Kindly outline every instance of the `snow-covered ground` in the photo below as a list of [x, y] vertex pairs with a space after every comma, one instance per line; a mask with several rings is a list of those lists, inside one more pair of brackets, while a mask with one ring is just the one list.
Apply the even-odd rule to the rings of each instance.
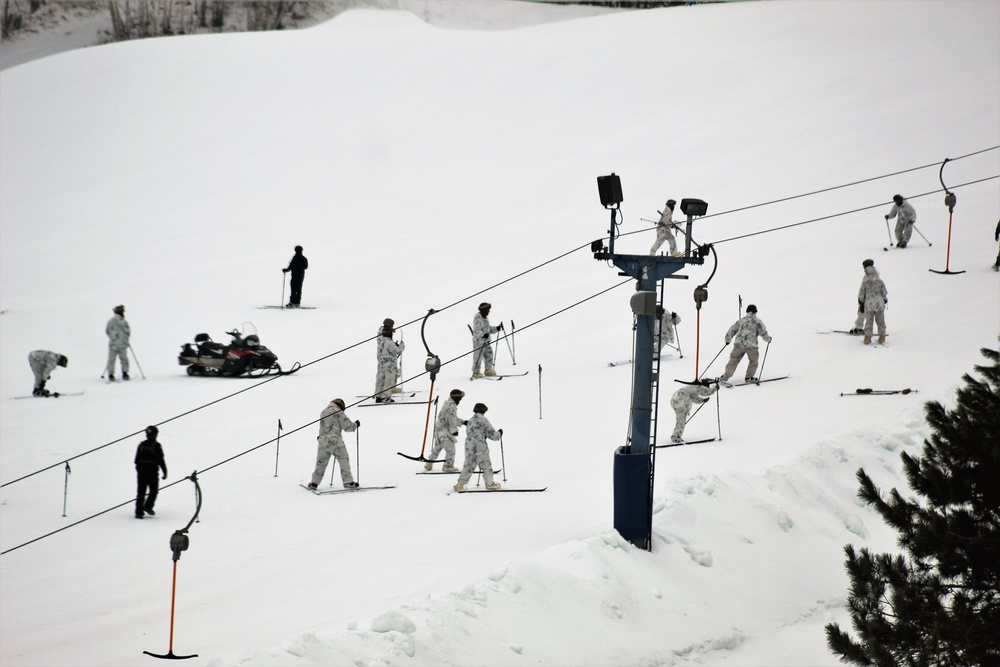
[[[205, 502], [177, 571], [175, 654], [198, 653], [193, 665], [835, 665], [825, 646], [824, 623], [847, 625], [844, 544], [892, 550], [895, 536], [856, 497], [855, 471], [863, 466], [883, 488], [905, 488], [898, 455], [921, 451], [924, 401], [945, 401], [1000, 332], [1000, 301], [994, 237], [1000, 202], [1000, 4], [974, 1], [865, 3], [809, 0], [624, 12], [502, 31], [440, 29], [403, 12], [351, 11], [307, 31], [152, 39], [70, 52], [7, 69], [0, 78], [0, 660], [6, 666], [150, 664], [168, 648], [172, 573], [169, 539], [194, 513], [194, 485], [183, 477], [197, 470]], [[711, 214], [695, 222], [695, 239], [716, 243], [719, 263], [699, 319], [691, 292], [712, 273], [713, 259], [666, 283], [666, 304], [681, 315], [682, 356], [664, 360], [659, 437], [669, 436], [671, 379], [721, 372], [723, 335], [743, 304], [755, 303], [773, 338], [761, 373], [785, 381], [724, 391], [688, 424], [688, 437], [720, 435], [715, 443], [659, 450], [652, 552], [636, 550], [612, 530], [612, 463], [627, 433], [631, 368], [607, 365], [631, 354], [630, 286], [620, 275], [591, 257], [589, 243], [607, 233], [609, 214], [599, 205], [596, 176], [620, 174], [625, 200], [618, 252], [647, 252], [657, 211], [667, 198], [704, 198]], [[374, 334], [385, 316], [402, 325], [406, 387], [427, 390], [419, 323], [430, 307], [426, 341], [444, 363], [434, 391], [467, 390], [460, 414], [482, 401], [504, 436], [502, 482], [513, 487], [548, 486], [541, 494], [447, 495], [452, 479], [414, 474], [420, 466], [396, 454], [421, 452], [425, 413], [421, 407], [353, 407], [374, 386]], [[188, 377], [175, 360], [181, 344], [203, 331], [216, 337], [251, 321], [283, 365], [309, 364], [293, 375], [269, 381]], [[314, 467], [316, 418], [339, 395], [363, 426], [347, 439], [355, 472], [365, 484], [395, 483], [396, 489], [318, 498], [298, 486]], [[528, 376], [470, 383], [467, 325], [482, 300], [493, 302], [493, 321], [516, 322], [516, 366], [501, 343], [498, 368]], [[889, 347], [864, 347], [857, 338], [817, 333], [851, 326], [865, 257], [873, 257], [889, 288]], [[152, 520], [135, 521], [130, 507], [138, 432], [159, 422], [170, 471]], [[105, 357], [104, 322], [124, 302], [145, 379], [108, 385], [99, 380]], [[31, 392], [27, 352], [41, 347], [70, 357], [49, 385], [80, 397], [14, 400]], [[281, 272], [298, 243], [311, 261], [302, 301], [316, 310], [261, 310], [282, 297]], [[884, 216], [896, 191], [908, 196], [920, 215], [910, 248], [889, 251]], [[938, 165], [949, 158], [942, 177], [957, 195], [950, 247]], [[917, 389], [907, 396], [840, 397], [860, 387]], [[858, 185], [757, 208], [746, 207], [854, 182]]]

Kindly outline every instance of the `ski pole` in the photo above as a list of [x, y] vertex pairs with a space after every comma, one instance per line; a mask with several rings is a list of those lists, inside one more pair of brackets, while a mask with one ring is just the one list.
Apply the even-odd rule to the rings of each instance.
[[539, 419], [542, 419], [542, 368], [540, 364], [538, 366], [538, 379], [539, 411]]
[[274, 477], [278, 477], [278, 460], [280, 449], [280, 437], [282, 429], [283, 429], [281, 420], [279, 418], [278, 423], [278, 428], [276, 449], [275, 470]]
[[506, 476], [506, 469], [504, 457], [503, 435], [502, 428], [499, 431], [499, 439], [501, 451], [501, 469], [503, 476], [503, 480], [506, 484], [507, 479]]
[[511, 352], [512, 357], [513, 365], [516, 365], [515, 354], [516, 347], [514, 335], [516, 328], [515, 323], [511, 319], [511, 324], [512, 328], [510, 336]]
[[681, 346], [679, 338], [679, 333], [676, 326], [671, 319], [671, 325], [673, 329], [675, 339], [677, 342], [677, 350], [679, 354], [679, 358], [683, 358], [683, 354], [681, 350]]
[[[402, 351], [398, 357], [397, 380], [403, 378], [403, 368]], [[401, 380], [396, 386], [400, 389], [400, 392], [404, 391]], [[400, 334], [400, 342], [403, 343], [403, 333], [401, 329]]]
[[509, 335], [505, 332], [503, 337], [507, 345], [509, 353], [511, 357], [513, 366], [516, 365], [516, 362], [511, 342], [511, 335]]
[[716, 392], [717, 418], [718, 438], [721, 442], [722, 439], [721, 430], [721, 416], [720, 401], [719, 396], [718, 385], [716, 385]]
[[889, 246], [891, 247], [894, 245], [893, 240], [892, 232], [891, 231], [889, 221], [887, 216], [885, 219], [885, 221], [887, 229], [887, 233], [889, 237]]
[[360, 429], [359, 424], [355, 431], [356, 437], [356, 453], [357, 469], [358, 473], [356, 482], [360, 488], [360, 464], [359, 443], [360, 439], [359, 432]]
[[282, 284], [282, 291], [280, 304], [280, 308], [284, 309], [285, 305], [284, 300], [285, 286], [287, 277], [287, 273], [284, 270], [282, 273], [283, 277]]
[[130, 343], [129, 346], [129, 351], [131, 351], [134, 360], [138, 368], [139, 368], [140, 374], [144, 380], [146, 379], [138, 359]]
[[762, 359], [760, 368], [758, 371], [757, 380], [758, 378], [758, 385], [759, 387], [759, 382], [762, 376], [762, 372], [764, 365], [766, 361], [767, 353], [769, 349], [770, 341], [767, 341], [767, 345], [766, 345], [763, 359]]
[[64, 463], [65, 467], [64, 495], [64, 501], [63, 512], [62, 516], [65, 517], [67, 516], [66, 511], [67, 506], [68, 488], [68, 481], [71, 470], [68, 461]]
[[915, 224], [911, 224], [911, 225], [916, 232], [922, 237], [925, 242], [927, 242], [928, 246], [932, 246], [932, 244], [920, 231], [916, 226]]
[[337, 463], [336, 455], [331, 454], [330, 459], [332, 463], [331, 468], [331, 474], [330, 485], [332, 488], [334, 481], [334, 474]]
[[[705, 369], [702, 374], [703, 376], [715, 361], [721, 354], [724, 349], [730, 344], [726, 342], [724, 345]], [[698, 379], [702, 379], [700, 375]]]

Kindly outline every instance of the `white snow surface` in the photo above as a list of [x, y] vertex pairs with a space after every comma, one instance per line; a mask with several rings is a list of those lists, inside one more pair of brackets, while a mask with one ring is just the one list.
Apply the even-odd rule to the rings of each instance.
[[[403, 12], [356, 10], [304, 31], [142, 40], [60, 54], [0, 72], [0, 520], [0, 662], [7, 666], [156, 664], [142, 652], [168, 653], [173, 573], [177, 579], [172, 651], [197, 666], [637, 665], [834, 665], [822, 627], [833, 620], [848, 628], [843, 545], [892, 551], [895, 536], [856, 496], [858, 467], [882, 487], [908, 492], [898, 457], [922, 449], [924, 401], [953, 402], [954, 390], [998, 339], [1000, 305], [994, 233], [1000, 205], [1000, 3], [972, 1], [867, 3], [813, 0], [713, 5], [618, 13], [501, 31], [441, 29]], [[751, 302], [773, 336], [761, 374], [788, 380], [721, 392], [687, 427], [687, 437], [723, 435], [714, 443], [658, 450], [652, 551], [635, 549], [613, 530], [613, 454], [627, 435], [632, 370], [607, 364], [631, 356], [631, 284], [588, 249], [610, 226], [594, 180], [613, 171], [621, 176], [624, 198], [618, 252], [643, 254], [654, 238], [650, 223], [667, 198], [704, 198], [710, 214], [694, 222], [695, 239], [716, 243], [718, 266], [699, 314], [691, 293], [713, 273], [713, 257], [666, 282], [666, 307], [679, 312], [682, 351], [662, 363], [659, 439], [670, 435], [672, 380], [721, 373], [724, 331]], [[434, 307], [424, 333], [444, 363], [433, 390], [465, 389], [460, 415], [482, 401], [505, 440], [491, 449], [507, 487], [548, 486], [543, 494], [448, 495], [452, 477], [415, 475], [424, 432], [423, 407], [353, 407], [373, 386], [376, 329], [389, 316], [401, 327], [405, 387], [428, 391], [419, 321]], [[268, 381], [188, 377], [175, 359], [181, 345], [203, 331], [217, 339], [251, 321], [283, 365], [306, 364], [298, 373]], [[338, 395], [363, 426], [346, 440], [362, 484], [397, 484], [395, 489], [318, 498], [298, 486], [313, 470], [318, 414]], [[872, 256], [889, 289], [889, 346], [865, 348], [858, 338], [817, 332], [851, 327], [864, 258]], [[501, 342], [497, 368], [528, 376], [470, 383], [467, 325], [483, 299], [515, 335], [515, 363]], [[144, 426], [160, 425], [169, 470], [153, 519], [133, 519], [134, 451]], [[126, 305], [138, 361], [130, 383], [104, 384], [105, 322], [118, 302]], [[49, 387], [81, 396], [20, 400], [32, 387], [26, 356], [36, 348], [68, 355]], [[282, 297], [281, 272], [298, 243], [310, 260], [302, 301], [316, 310], [261, 310]], [[896, 191], [915, 204], [919, 232], [906, 250], [889, 250], [884, 216]], [[198, 471], [204, 507], [175, 570], [168, 541], [195, 512], [192, 471]], [[919, 390], [907, 396], [841, 397], [859, 387]], [[942, 174], [958, 198], [951, 225], [938, 178]], [[743, 208], [858, 181], [858, 185], [766, 206]]]

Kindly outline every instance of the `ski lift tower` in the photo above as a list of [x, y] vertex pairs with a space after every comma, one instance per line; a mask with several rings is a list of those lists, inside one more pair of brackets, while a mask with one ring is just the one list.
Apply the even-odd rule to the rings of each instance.
[[656, 320], [657, 290], [663, 280], [690, 264], [704, 264], [704, 256], [698, 248], [692, 253], [691, 232], [693, 219], [707, 213], [707, 203], [697, 199], [682, 199], [681, 210], [687, 217], [684, 253], [680, 256], [619, 254], [615, 252], [615, 239], [617, 235], [617, 216], [622, 200], [620, 178], [613, 174], [597, 178], [601, 203], [611, 214], [608, 247], [600, 240], [594, 241], [591, 246], [595, 259], [610, 262], [621, 271], [619, 275], [631, 276], [637, 281], [635, 294], [630, 298], [630, 306], [637, 319], [633, 365], [633, 383], [629, 435], [626, 444], [615, 451], [614, 468], [614, 527], [628, 542], [646, 550], [651, 550], [653, 480], [656, 432], [652, 427], [658, 383], [654, 362], [654, 345], [653, 334]]

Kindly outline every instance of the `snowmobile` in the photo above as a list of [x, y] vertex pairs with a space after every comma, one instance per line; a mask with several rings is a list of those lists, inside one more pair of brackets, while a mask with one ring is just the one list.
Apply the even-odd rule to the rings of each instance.
[[[228, 346], [212, 340], [208, 334], [200, 333], [195, 336], [194, 343], [185, 343], [178, 357], [178, 363], [183, 366], [187, 366], [187, 374], [194, 376], [216, 375], [233, 377], [238, 376], [256, 377], [273, 374], [282, 374], [281, 368], [277, 361], [277, 356], [261, 343], [255, 327], [249, 323], [245, 323], [243, 333], [235, 329], [226, 333], [233, 339]], [[292, 373], [299, 367], [297, 363], [292, 371], [284, 374]]]

